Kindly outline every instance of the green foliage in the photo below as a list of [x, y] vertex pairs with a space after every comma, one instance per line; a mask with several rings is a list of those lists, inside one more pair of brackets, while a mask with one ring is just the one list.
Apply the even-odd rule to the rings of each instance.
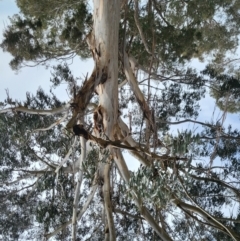
[[97, 170], [97, 166], [96, 164], [99, 160], [99, 150], [95, 147], [96, 148], [92, 147], [94, 148], [87, 154], [87, 158], [86, 160], [83, 164], [84, 176], [85, 178], [90, 180], [90, 183], [92, 183], [94, 176]]
[[[126, 12], [123, 12], [122, 18], [126, 24], [120, 25], [120, 39], [127, 42], [127, 47], [130, 53], [137, 58], [140, 64], [145, 65], [153, 60], [153, 66], [155, 69], [162, 65], [170, 67], [179, 63], [183, 63], [194, 57], [202, 59], [206, 53], [214, 52], [220, 54], [237, 46], [237, 36], [239, 33], [237, 12], [240, 7], [237, 1], [209, 1], [187, 1], [181, 2], [177, 1], [173, 1], [162, 3], [155, 2], [140, 6], [138, 19], [142, 29], [148, 46], [155, 56], [154, 59], [146, 51], [140, 36], [134, 18], [134, 4], [130, 2]], [[84, 39], [91, 28], [92, 22], [91, 15], [87, 7], [86, 1], [78, 1], [74, 0], [68, 1], [64, 0], [58, 1], [54, 0], [50, 1], [45, 0], [37, 1], [18, 0], [17, 3], [21, 11], [21, 15], [15, 15], [11, 20], [11, 24], [6, 30], [4, 34], [4, 39], [1, 45], [4, 51], [10, 52], [14, 57], [10, 64], [15, 69], [20, 68], [25, 62], [32, 61], [38, 63], [43, 63], [48, 60], [59, 57], [69, 58], [76, 54], [84, 58], [90, 56]], [[217, 14], [221, 14], [225, 17], [220, 19]]]
[[[194, 154], [194, 145], [199, 145], [201, 142], [201, 137], [198, 132], [195, 136], [191, 131], [192, 130], [186, 130], [182, 132], [181, 133], [178, 129], [178, 135], [175, 136], [167, 134], [166, 135], [164, 138], [164, 141], [167, 146], [171, 148], [171, 154], [176, 156], [180, 156], [185, 155], [190, 157], [190, 155]], [[190, 154], [189, 152], [190, 150]]]
[[10, 64], [12, 68], [16, 70], [18, 69], [27, 62], [44, 63], [48, 60], [60, 57], [66, 58], [70, 58], [77, 54], [83, 58], [89, 57], [89, 53], [84, 39], [89, 31], [89, 27], [91, 23], [91, 14], [88, 12], [86, 4], [82, 1], [73, 1], [72, 5], [63, 1], [58, 1], [54, 2], [50, 1], [33, 1], [29, 2], [24, 1], [18, 1], [18, 4], [24, 16], [20, 15], [14, 15], [11, 19], [10, 17], [11, 24], [4, 33], [4, 39], [1, 44], [2, 49], [11, 53], [14, 57]]
[[[33, 217], [36, 215], [38, 220], [43, 220], [37, 215], [39, 211], [36, 204], [39, 196], [51, 197], [50, 193], [54, 186], [54, 177], [48, 174], [47, 169], [44, 175], [38, 179], [38, 175], [32, 175], [27, 171], [30, 166], [35, 166], [39, 159], [34, 152], [41, 156], [41, 154], [45, 156], [46, 160], [57, 153], [61, 156], [66, 154], [66, 149], [63, 147], [69, 142], [69, 138], [62, 134], [61, 125], [56, 128], [43, 132], [34, 133], [34, 129], [46, 127], [59, 117], [46, 117], [17, 112], [4, 115], [0, 115], [1, 141], [0, 154], [2, 158], [0, 159], [1, 194], [6, 200], [0, 204], [3, 211], [0, 223], [7, 223], [3, 227], [2, 231], [5, 235], [11, 230], [13, 236], [16, 237], [23, 231], [32, 226]], [[52, 108], [64, 105], [53, 95], [49, 96], [40, 88], [35, 96], [28, 94], [26, 96], [26, 100], [20, 104], [29, 108], [36, 109]], [[15, 225], [16, 229], [9, 228], [9, 220], [19, 221], [19, 225]], [[47, 204], [45, 199], [43, 206], [45, 205], [46, 210], [40, 212], [52, 212], [51, 205]], [[7, 208], [3, 208], [7, 204], [6, 199], [18, 208], [17, 209]], [[26, 180], [17, 182], [15, 185], [10, 185], [16, 178]], [[72, 202], [68, 196], [70, 192], [66, 190], [67, 194], [66, 199], [70, 206]], [[17, 185], [23, 190], [21, 194], [17, 190]], [[1, 186], [8, 181], [9, 186]], [[6, 100], [4, 105], [8, 105], [8, 100]], [[56, 218], [52, 219], [57, 222]], [[60, 202], [61, 206], [64, 203]], [[45, 223], [46, 227], [49, 225]], [[67, 185], [64, 187], [67, 189]]]
[[136, 57], [141, 65], [147, 65], [151, 60], [155, 69], [160, 65], [169, 68], [180, 63], [183, 63], [195, 57], [203, 60], [205, 55], [211, 52], [216, 54], [223, 53], [236, 47], [238, 42], [237, 37], [239, 31], [238, 24], [239, 20], [236, 13], [239, 6], [236, 1], [221, 1], [217, 0], [209, 1], [172, 1], [166, 2], [150, 1], [140, 6], [139, 17], [139, 21], [149, 48], [155, 55], [154, 62], [151, 56], [145, 49], [134, 20], [134, 7], [133, 2], [129, 4], [128, 12], [122, 16], [127, 23], [127, 27], [119, 26], [123, 28], [120, 32], [124, 32], [130, 53]]
[[210, 80], [212, 83], [211, 93], [210, 93], [212, 97], [216, 99], [216, 102], [218, 106], [221, 110], [226, 111], [231, 113], [235, 113], [240, 111], [240, 81], [238, 76], [223, 74], [219, 74], [213, 69], [209, 67], [207, 67], [202, 73], [208, 76], [209, 76]]
[[[141, 167], [131, 178], [129, 184], [129, 188], [135, 191], [140, 194], [144, 201], [143, 205], [147, 204], [151, 202], [155, 204], [153, 205], [158, 208], [166, 208], [169, 202], [172, 197], [172, 193], [178, 192], [178, 185], [176, 181], [177, 180], [173, 180], [173, 176], [167, 169], [166, 171], [162, 170], [160, 162], [156, 162], [150, 167]], [[168, 186], [169, 183], [171, 183], [171, 191], [169, 191]]]

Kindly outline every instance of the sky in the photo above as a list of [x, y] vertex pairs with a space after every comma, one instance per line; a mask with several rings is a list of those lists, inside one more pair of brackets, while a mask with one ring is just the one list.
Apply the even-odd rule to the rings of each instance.
[[[16, 73], [10, 68], [9, 63], [12, 58], [9, 53], [5, 52], [4, 53], [0, 47], [0, 102], [6, 98], [6, 91], [8, 91], [10, 96], [14, 99], [21, 100], [25, 99], [26, 91], [34, 94], [39, 87], [43, 88], [44, 90], [48, 90], [51, 85], [49, 81], [51, 74], [51, 69], [47, 69], [43, 66], [31, 67], [25, 67]], [[14, 0], [0, 0], [0, 43], [3, 38], [3, 31], [10, 22], [8, 17], [19, 12]], [[198, 120], [203, 122], [207, 120], [215, 120], [221, 116], [222, 112], [215, 107], [215, 101], [208, 96], [200, 101], [201, 107], [201, 111]], [[82, 61], [77, 57], [75, 57], [70, 67], [75, 77], [84, 77], [87, 73], [91, 73], [93, 68], [93, 64], [92, 60]], [[65, 101], [70, 100], [65, 86], [63, 85], [55, 91], [58, 98]], [[231, 123], [235, 128], [239, 127], [239, 115], [228, 114], [226, 120], [226, 126]], [[179, 126], [174, 126], [171, 133], [174, 133], [177, 129], [181, 130], [183, 128], [188, 127], [193, 129], [197, 127], [189, 123]], [[205, 64], [195, 60], [190, 64], [200, 70], [204, 69]], [[130, 166], [135, 166], [136, 163], [130, 155], [126, 155], [126, 159]], [[50, 63], [54, 66], [54, 61]], [[214, 116], [213, 113], [214, 108], [215, 109]]]

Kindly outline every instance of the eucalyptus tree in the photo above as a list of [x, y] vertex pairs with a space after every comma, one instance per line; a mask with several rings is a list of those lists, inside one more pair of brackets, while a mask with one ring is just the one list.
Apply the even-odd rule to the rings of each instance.
[[221, 74], [216, 71], [218, 70], [212, 69], [209, 65], [202, 73], [208, 76], [209, 76], [211, 84], [211, 96], [216, 99], [216, 103], [219, 108], [224, 111], [225, 110], [231, 113], [235, 113], [240, 111], [239, 101], [240, 91], [240, 82], [238, 73], [236, 71], [231, 74], [227, 74], [225, 73]]
[[[221, 234], [225, 239], [240, 240], [240, 235], [238, 227], [239, 213], [222, 212], [224, 207], [239, 206], [239, 131], [224, 126], [226, 112], [216, 121], [198, 121], [199, 101], [204, 95], [208, 80], [191, 69], [185, 68], [184, 63], [195, 57], [202, 58], [212, 52], [219, 58], [237, 46], [239, 1], [146, 1], [93, 1], [93, 10], [83, 1], [49, 1], [17, 0], [21, 13], [11, 18], [11, 25], [6, 29], [1, 47], [15, 56], [10, 64], [15, 70], [26, 64], [47, 64], [50, 59], [62, 60], [77, 55], [83, 58], [92, 56], [95, 64], [93, 71], [82, 83], [72, 75], [67, 64], [55, 66], [51, 81], [54, 88], [63, 82], [67, 83], [71, 97], [68, 103], [62, 103], [51, 91], [49, 95], [40, 89], [35, 95], [27, 94], [25, 101], [18, 101], [9, 96], [1, 104], [0, 116], [1, 140], [1, 192], [3, 213], [0, 219], [3, 237], [16, 239], [22, 236], [49, 239], [53, 237], [58, 240], [200, 240], [218, 240]], [[130, 173], [124, 157], [124, 152], [129, 152], [141, 164], [137, 171]], [[172, 134], [171, 126], [189, 122], [202, 127], [196, 130], [187, 128]], [[218, 18], [221, 13], [225, 18]]]

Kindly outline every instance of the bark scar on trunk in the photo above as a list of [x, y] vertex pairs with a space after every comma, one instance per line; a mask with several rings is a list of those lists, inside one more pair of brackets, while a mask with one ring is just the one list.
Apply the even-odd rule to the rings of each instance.
[[94, 127], [98, 132], [101, 136], [101, 132], [102, 133], [104, 128], [103, 125], [103, 115], [101, 106], [99, 106], [94, 112], [93, 118], [94, 120]]
[[106, 66], [102, 69], [102, 72], [101, 76], [100, 83], [103, 84], [107, 81], [108, 77], [108, 67]]

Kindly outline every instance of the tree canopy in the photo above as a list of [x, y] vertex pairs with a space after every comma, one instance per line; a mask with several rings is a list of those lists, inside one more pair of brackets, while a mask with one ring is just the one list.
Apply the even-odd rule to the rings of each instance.
[[[10, 25], [6, 28], [1, 46], [3, 50], [12, 54], [11, 67], [16, 71], [24, 66], [49, 65], [52, 59], [57, 65], [52, 66], [51, 89], [39, 89], [35, 94], [26, 92], [26, 100], [18, 100], [8, 95], [0, 104], [0, 158], [1, 233], [0, 237], [5, 239], [88, 240], [240, 240], [240, 157], [240, 130], [225, 124], [227, 112], [239, 113], [240, 84], [236, 60], [232, 60], [235, 70], [231, 72], [225, 62], [231, 52], [238, 48], [240, 2], [231, 0], [147, 1], [93, 0], [93, 6], [88, 5], [88, 1], [64, 0], [15, 0], [21, 12], [10, 18]], [[83, 79], [73, 75], [67, 59], [76, 58], [93, 58], [95, 65], [92, 72]], [[216, 118], [201, 112], [201, 100], [209, 94], [216, 99], [221, 115]], [[63, 102], [53, 93], [62, 83], [66, 84], [70, 94], [68, 102]], [[207, 67], [200, 73], [187, 65], [195, 58], [207, 61]], [[129, 170], [128, 166], [135, 158], [139, 163], [134, 170]]]

